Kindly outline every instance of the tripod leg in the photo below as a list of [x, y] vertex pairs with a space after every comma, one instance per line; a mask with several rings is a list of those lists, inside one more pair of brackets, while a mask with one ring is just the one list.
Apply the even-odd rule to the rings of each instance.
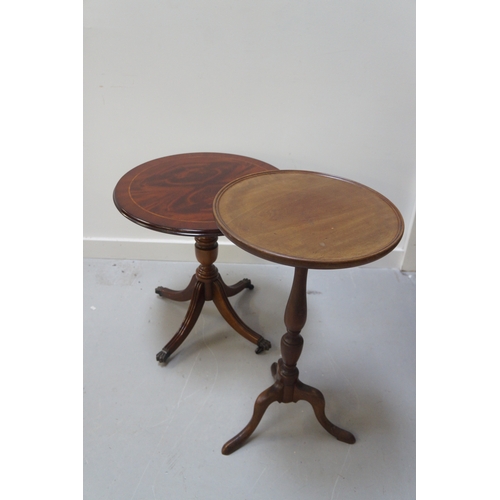
[[262, 418], [266, 410], [270, 404], [276, 401], [279, 401], [282, 392], [281, 388], [278, 384], [274, 384], [259, 395], [255, 403], [254, 410], [251, 420], [243, 430], [225, 444], [222, 448], [222, 454], [228, 455], [239, 449], [255, 430]]
[[323, 395], [320, 391], [297, 380], [294, 390], [294, 401], [304, 400], [310, 403], [313, 408], [314, 412], [319, 423], [323, 426], [325, 430], [342, 442], [350, 444], [354, 444], [356, 440], [354, 436], [349, 432], [336, 426], [327, 419], [325, 412], [325, 400]]

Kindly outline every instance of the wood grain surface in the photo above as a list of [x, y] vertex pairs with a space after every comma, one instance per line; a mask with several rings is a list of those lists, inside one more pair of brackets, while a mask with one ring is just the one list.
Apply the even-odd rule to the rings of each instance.
[[262, 171], [277, 170], [273, 166], [259, 160], [243, 156], [223, 153], [185, 153], [156, 159], [138, 166], [126, 173], [116, 185], [113, 196], [115, 205], [122, 214], [133, 222], [153, 230], [172, 234], [192, 236], [221, 235], [214, 218], [212, 208], [214, 197], [223, 186], [232, 181], [246, 175]]
[[220, 191], [214, 201], [214, 214], [222, 233], [239, 246], [250, 253], [270, 261], [290, 266], [320, 269], [330, 269], [352, 267], [372, 262], [386, 255], [396, 247], [404, 232], [403, 218], [393, 203], [373, 189], [352, 181], [316, 172], [292, 170], [280, 170], [255, 174], [232, 182]]

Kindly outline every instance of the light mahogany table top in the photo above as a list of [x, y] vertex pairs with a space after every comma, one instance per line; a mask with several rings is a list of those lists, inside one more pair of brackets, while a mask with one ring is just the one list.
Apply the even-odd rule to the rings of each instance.
[[214, 214], [218, 225], [224, 235], [235, 244], [254, 255], [276, 263], [297, 267], [317, 269], [336, 269], [363, 265], [381, 258], [392, 251], [396, 247], [404, 232], [403, 218], [393, 203], [376, 191], [359, 183], [317, 172], [293, 170], [277, 170], [254, 174], [235, 180], [224, 187], [217, 195], [214, 201]]

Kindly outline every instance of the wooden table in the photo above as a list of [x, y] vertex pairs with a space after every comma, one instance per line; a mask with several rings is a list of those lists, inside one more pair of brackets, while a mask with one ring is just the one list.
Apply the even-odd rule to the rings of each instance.
[[245, 175], [277, 169], [271, 165], [255, 159], [237, 155], [218, 153], [189, 153], [159, 158], [140, 165], [129, 171], [118, 181], [113, 194], [114, 203], [119, 211], [133, 222], [149, 229], [170, 234], [195, 237], [195, 255], [200, 264], [185, 290], [177, 291], [162, 287], [155, 288], [156, 294], [177, 301], [191, 301], [186, 316], [178, 331], [156, 356], [158, 362], [165, 363], [187, 337], [198, 319], [205, 301], [212, 300], [223, 317], [239, 334], [258, 346], [255, 352], [259, 353], [272, 347], [270, 342], [244, 324], [232, 307], [228, 299], [246, 288], [253, 289], [250, 279], [244, 279], [231, 286], [225, 285], [215, 265], [218, 249], [218, 236], [222, 235], [215, 221], [212, 210], [213, 200], [218, 191], [228, 183]]
[[269, 405], [274, 402], [287, 403], [304, 400], [310, 403], [320, 424], [338, 440], [351, 444], [355, 442], [353, 434], [334, 425], [326, 418], [324, 396], [320, 391], [301, 382], [298, 377], [297, 363], [303, 347], [303, 339], [300, 333], [305, 324], [307, 314], [306, 285], [308, 269], [338, 269], [363, 265], [381, 258], [393, 250], [401, 239], [404, 229], [403, 219], [397, 208], [386, 198], [374, 190], [355, 182], [319, 173], [304, 171], [274, 171], [255, 174], [232, 182], [218, 193], [214, 201], [214, 212], [217, 223], [223, 234], [237, 245], [252, 254], [276, 263], [295, 267], [294, 278], [284, 317], [286, 332], [281, 340], [281, 359], [270, 367], [275, 383], [260, 394], [255, 402], [253, 416], [245, 428], [223, 446], [222, 453], [227, 455], [240, 448], [256, 428]]

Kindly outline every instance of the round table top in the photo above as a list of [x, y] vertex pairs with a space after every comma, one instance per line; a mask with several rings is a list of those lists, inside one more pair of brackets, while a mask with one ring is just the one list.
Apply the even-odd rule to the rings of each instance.
[[214, 215], [223, 234], [235, 244], [252, 254], [267, 260], [281, 264], [314, 269], [334, 269], [358, 266], [377, 260], [392, 251], [401, 239], [404, 231], [404, 220], [397, 208], [384, 196], [372, 189], [356, 182], [316, 172], [291, 170], [281, 170], [251, 175], [228, 184], [218, 193], [214, 201]]
[[137, 166], [125, 174], [118, 182], [114, 190], [113, 199], [118, 210], [131, 221], [150, 229], [171, 234], [191, 236], [209, 236], [222, 234], [215, 221], [212, 208], [214, 197], [223, 186], [245, 175], [277, 169], [269, 164], [249, 157], [222, 153], [185, 153], [156, 159]]

